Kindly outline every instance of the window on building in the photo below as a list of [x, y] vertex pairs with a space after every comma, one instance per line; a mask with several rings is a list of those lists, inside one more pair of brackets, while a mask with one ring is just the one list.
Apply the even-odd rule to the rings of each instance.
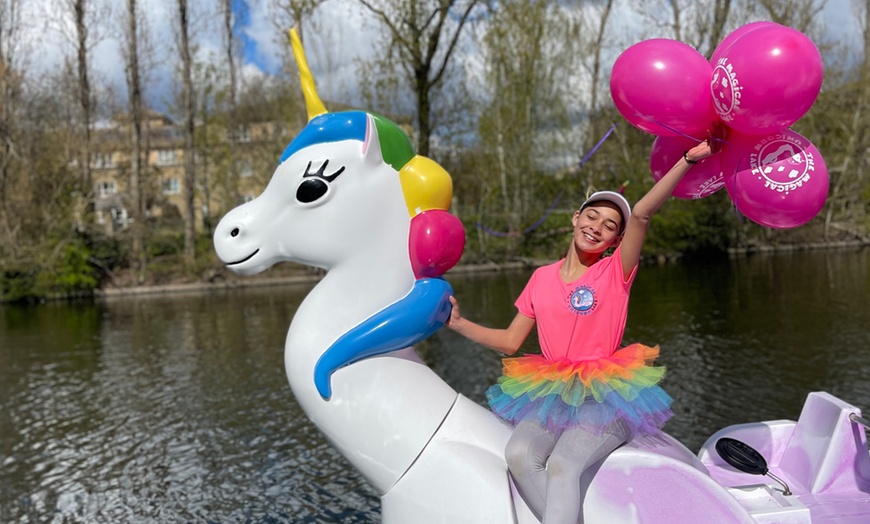
[[128, 214], [126, 208], [112, 208], [110, 210], [113, 222], [123, 225], [126, 225], [128, 222]]
[[91, 159], [92, 167], [95, 169], [102, 169], [111, 168], [115, 167], [113, 155], [110, 153], [93, 153]]
[[178, 194], [181, 192], [180, 187], [180, 183], [179, 179], [175, 178], [172, 178], [163, 180], [163, 194]]
[[97, 195], [102, 198], [107, 197], [116, 193], [116, 189], [114, 181], [103, 181], [97, 183], [96, 188]]
[[237, 172], [239, 177], [249, 177], [253, 176], [253, 170], [252, 165], [250, 160], [240, 160], [237, 164]]
[[176, 165], [178, 162], [178, 158], [177, 151], [173, 149], [162, 149], [157, 151], [157, 165], [162, 166]]
[[243, 126], [239, 126], [238, 131], [237, 129], [238, 142], [242, 143], [246, 143], [251, 141], [251, 136], [250, 131], [247, 127]]

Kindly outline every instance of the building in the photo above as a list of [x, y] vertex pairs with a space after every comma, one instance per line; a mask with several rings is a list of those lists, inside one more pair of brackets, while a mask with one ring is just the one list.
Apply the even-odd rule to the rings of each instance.
[[[245, 122], [232, 132], [218, 122], [197, 126], [195, 170], [196, 175], [195, 204], [196, 228], [201, 231], [210, 229], [213, 217], [240, 203], [251, 199], [261, 192], [273, 173], [276, 160], [291, 138], [288, 126], [272, 122]], [[143, 170], [140, 180], [145, 220], [171, 224], [180, 221], [186, 210], [183, 194], [185, 153], [183, 129], [167, 116], [156, 112], [147, 112], [143, 124]], [[110, 235], [128, 228], [134, 215], [130, 190], [132, 142], [130, 117], [122, 116], [94, 129], [91, 159], [91, 179], [94, 185], [95, 221]]]

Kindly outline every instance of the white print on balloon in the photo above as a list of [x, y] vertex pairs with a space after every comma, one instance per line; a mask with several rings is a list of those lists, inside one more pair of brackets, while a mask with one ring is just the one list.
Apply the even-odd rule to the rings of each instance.
[[758, 142], [750, 156], [750, 163], [751, 173], [757, 176], [757, 180], [764, 180], [765, 187], [773, 191], [786, 194], [800, 188], [810, 180], [810, 175], [815, 169], [815, 161], [812, 153], [806, 151], [805, 144], [791, 136], [780, 134], [774, 134]]
[[725, 184], [724, 177], [724, 173], [720, 172], [718, 174], [711, 177], [706, 180], [698, 186], [698, 190], [693, 197], [697, 199], [703, 198], [711, 195], [721, 189]]
[[711, 93], [713, 102], [716, 109], [722, 120], [728, 122], [732, 121], [734, 116], [733, 114], [739, 108], [742, 88], [733, 69], [733, 64], [728, 63], [728, 58], [719, 58], [711, 79]]

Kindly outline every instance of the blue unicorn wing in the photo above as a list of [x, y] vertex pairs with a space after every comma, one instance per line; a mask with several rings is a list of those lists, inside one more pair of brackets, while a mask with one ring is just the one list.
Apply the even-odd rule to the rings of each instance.
[[331, 376], [338, 369], [362, 359], [408, 347], [427, 338], [437, 331], [448, 320], [451, 309], [449, 298], [453, 293], [452, 287], [445, 280], [438, 278], [427, 278], [416, 281], [408, 295], [370, 317], [343, 335], [332, 344], [315, 364], [314, 377], [315, 386], [322, 397], [328, 401], [331, 396]]

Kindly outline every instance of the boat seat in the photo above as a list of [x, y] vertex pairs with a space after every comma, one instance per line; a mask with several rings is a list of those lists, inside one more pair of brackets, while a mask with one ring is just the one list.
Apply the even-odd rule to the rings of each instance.
[[827, 393], [815, 392], [809, 394], [791, 437], [778, 463], [778, 469], [789, 479], [799, 484], [809, 493], [821, 493], [835, 488], [839, 490], [850, 487], [862, 491], [870, 491], [870, 459], [864, 427], [849, 420], [850, 413], [861, 415], [860, 410]]

